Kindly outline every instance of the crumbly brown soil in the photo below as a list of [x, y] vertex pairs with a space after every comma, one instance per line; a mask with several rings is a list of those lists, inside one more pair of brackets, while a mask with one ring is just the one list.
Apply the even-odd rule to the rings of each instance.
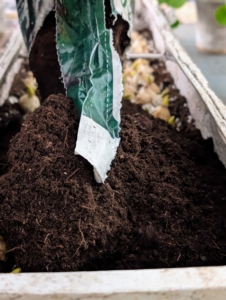
[[197, 130], [193, 129], [191, 137], [181, 134], [170, 128], [163, 121], [154, 119], [138, 107], [125, 102], [122, 114], [121, 143], [105, 184], [101, 186], [95, 182], [91, 165], [81, 157], [73, 155], [78, 126], [78, 119], [70, 100], [62, 96], [52, 96], [23, 124], [21, 132], [12, 140], [9, 155], [10, 171], [0, 178], [0, 232], [6, 239], [8, 249], [16, 247], [14, 252], [17, 266], [22, 267], [22, 271], [63, 271], [125, 269], [219, 265], [226, 263], [225, 207], [226, 195], [226, 171], [214, 153], [211, 140], [204, 141]]

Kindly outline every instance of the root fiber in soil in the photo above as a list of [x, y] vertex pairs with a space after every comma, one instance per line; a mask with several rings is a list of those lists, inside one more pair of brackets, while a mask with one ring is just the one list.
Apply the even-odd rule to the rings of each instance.
[[13, 138], [8, 155], [10, 167], [7, 173], [0, 178], [0, 233], [5, 237], [8, 249], [14, 249], [15, 262], [24, 272], [39, 271], [69, 271], [179, 267], [221, 265], [225, 264], [226, 240], [225, 230], [226, 172], [214, 151], [211, 140], [204, 141], [196, 129], [190, 130], [191, 134], [179, 134], [163, 121], [152, 118], [138, 106], [125, 102], [122, 110], [121, 143], [105, 184], [101, 185], [95, 182], [91, 165], [81, 157], [73, 155], [79, 122], [72, 103], [63, 95], [49, 97], [38, 110], [33, 113], [25, 122], [20, 133]]

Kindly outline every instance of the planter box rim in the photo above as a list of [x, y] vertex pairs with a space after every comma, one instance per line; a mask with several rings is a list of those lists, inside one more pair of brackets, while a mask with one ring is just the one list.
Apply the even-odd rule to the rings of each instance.
[[[185, 268], [141, 270], [88, 272], [54, 273], [44, 273], [0, 274], [0, 289], [1, 299], [8, 300], [19, 298], [20, 300], [57, 299], [69, 300], [70, 299], [134, 299], [148, 299], [155, 300], [172, 299], [184, 300], [186, 299], [225, 300], [226, 290], [226, 266], [219, 267]], [[183, 90], [183, 85], [185, 86], [184, 93], [189, 92], [188, 99], [189, 107], [197, 124], [197, 128], [200, 128], [204, 137], [213, 137], [215, 146], [222, 161], [226, 164], [226, 155], [224, 150], [226, 143], [226, 108], [216, 96], [209, 88], [207, 82], [198, 69], [192, 62], [173, 35], [165, 19], [154, 0], [140, 0], [144, 6], [146, 18], [149, 23], [150, 28], [156, 33], [154, 36], [159, 53], [165, 53], [168, 67], [172, 72], [176, 85]], [[196, 101], [191, 100], [195, 97]], [[159, 36], [159, 40], [155, 37]]]
[[[25, 299], [51, 299], [47, 296], [64, 296], [63, 299], [71, 299], [71, 297], [77, 297], [74, 299], [102, 299], [104, 298], [117, 299], [122, 296], [126, 299], [133, 299], [138, 295], [143, 298], [138, 299], [162, 299], [168, 294], [171, 298], [176, 297], [188, 296], [188, 298], [178, 298], [181, 299], [192, 299], [193, 296], [201, 294], [208, 296], [201, 299], [212, 299], [207, 295], [220, 295], [220, 293], [226, 293], [226, 267], [211, 267], [207, 268], [192, 268], [170, 269], [143, 270], [125, 271], [82, 272], [68, 273], [36, 273], [0, 275], [0, 290], [2, 299], [11, 299], [15, 296]], [[154, 294], [156, 298], [149, 296]]]

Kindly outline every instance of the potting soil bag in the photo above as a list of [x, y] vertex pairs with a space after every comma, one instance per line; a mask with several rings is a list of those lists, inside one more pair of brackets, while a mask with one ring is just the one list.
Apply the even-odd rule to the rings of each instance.
[[[122, 70], [120, 58], [113, 45], [113, 31], [105, 28], [105, 9], [104, 0], [56, 0], [56, 10], [57, 32], [56, 38], [58, 55], [64, 84], [67, 92], [67, 96], [71, 98], [81, 116], [75, 152], [85, 158], [93, 165], [94, 169], [95, 177], [98, 182], [104, 182], [107, 176], [107, 172], [110, 168], [111, 163], [115, 156], [120, 139], [119, 137], [120, 125], [120, 112], [123, 86], [122, 83]], [[54, 4], [52, 0], [17, 0], [20, 22], [24, 37], [28, 48], [30, 49], [37, 31], [40, 27], [40, 23], [53, 7]], [[132, 14], [131, 9], [131, 2], [134, 0], [110, 0], [113, 15], [117, 18], [117, 14], [120, 14], [124, 19], [130, 23]]]
[[29, 50], [30, 51], [36, 35], [38, 31], [41, 27], [46, 17], [49, 13], [51, 11], [54, 9], [54, 0], [16, 0], [18, 14], [21, 28], [24, 40], [26, 45]]

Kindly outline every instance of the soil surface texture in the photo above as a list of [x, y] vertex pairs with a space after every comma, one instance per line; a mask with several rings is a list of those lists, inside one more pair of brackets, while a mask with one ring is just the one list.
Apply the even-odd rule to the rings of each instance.
[[121, 143], [107, 180], [103, 186], [94, 181], [92, 166], [82, 157], [73, 155], [78, 127], [78, 120], [71, 101], [61, 95], [49, 97], [38, 110], [27, 119], [22, 126], [21, 132], [13, 138], [8, 155], [10, 167], [7, 173], [0, 178], [0, 234], [5, 237], [8, 249], [14, 249], [16, 265], [25, 272], [38, 271], [68, 271], [152, 268], [222, 265], [226, 263], [225, 207], [226, 199], [226, 171], [214, 153], [211, 140], [203, 141], [198, 130], [190, 129], [190, 134], [182, 134], [171, 128], [163, 121], [154, 119], [135, 105], [125, 102], [122, 110]]

